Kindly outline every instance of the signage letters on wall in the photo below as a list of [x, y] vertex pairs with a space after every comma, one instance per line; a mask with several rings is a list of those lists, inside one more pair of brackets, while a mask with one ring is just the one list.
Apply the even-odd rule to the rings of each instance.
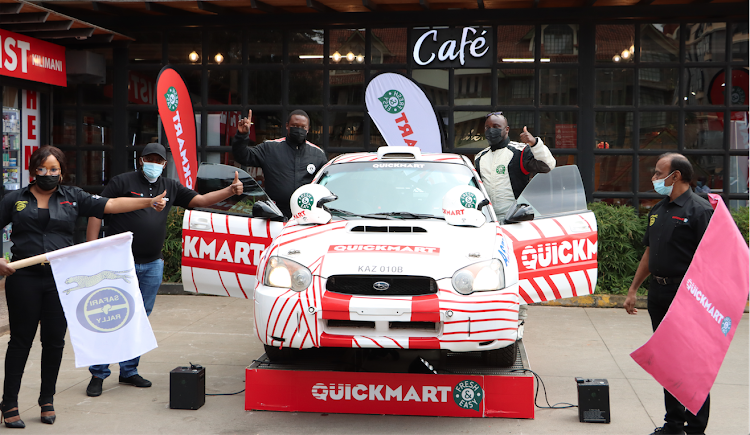
[[491, 48], [494, 43], [494, 38], [490, 28], [483, 28], [465, 27], [450, 29], [413, 29], [411, 40], [415, 42], [412, 48], [412, 58], [416, 67], [429, 68], [474, 67], [490, 67], [492, 63], [492, 52]]
[[0, 75], [7, 76], [60, 86], [67, 86], [65, 55], [65, 48], [61, 46], [0, 29]]

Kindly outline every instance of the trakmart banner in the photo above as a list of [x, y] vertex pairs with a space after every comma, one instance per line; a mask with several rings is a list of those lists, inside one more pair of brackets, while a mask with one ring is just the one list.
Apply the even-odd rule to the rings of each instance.
[[188, 91], [180, 75], [170, 67], [163, 67], [157, 79], [157, 101], [160, 118], [164, 127], [177, 170], [180, 182], [189, 189], [194, 189], [197, 173], [196, 140], [195, 120], [192, 105]]
[[131, 249], [132, 233], [127, 232], [47, 253], [69, 329], [75, 356], [76, 368], [99, 364], [107, 364], [130, 360], [157, 347], [157, 343], [146, 314], [137, 278]]
[[402, 75], [394, 73], [382, 73], [373, 78], [367, 86], [365, 98], [368, 112], [387, 144], [391, 146], [415, 146], [420, 148], [422, 152], [442, 153], [442, 144], [440, 130], [434, 110], [430, 102], [418, 85]]

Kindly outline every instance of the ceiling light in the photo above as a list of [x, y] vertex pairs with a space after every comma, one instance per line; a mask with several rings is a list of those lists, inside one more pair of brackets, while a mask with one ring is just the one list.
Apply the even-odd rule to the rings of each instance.
[[196, 62], [199, 60], [199, 56], [196, 51], [192, 51], [188, 56], [189, 60], [192, 62]]
[[353, 62], [355, 58], [355, 56], [351, 51], [346, 55], [346, 59], [350, 62]]
[[632, 55], [634, 52], [634, 45], [631, 45], [630, 49], [629, 50], [629, 51]]
[[221, 53], [217, 53], [215, 56], [215, 60], [217, 64], [221, 64], [223, 62], [224, 58], [222, 54]]
[[364, 56], [362, 54], [358, 54], [356, 57], [356, 61], [359, 63], [362, 63], [364, 60]]
[[615, 62], [619, 62], [621, 61], [621, 57], [618, 55], [614, 55], [612, 59]]
[[623, 50], [623, 51], [621, 54], [622, 59], [626, 60], [630, 58], [631, 54], [629, 50]]
[[340, 61], [342, 57], [340, 53], [337, 50], [332, 56], [332, 60], [335, 62], [339, 62]]

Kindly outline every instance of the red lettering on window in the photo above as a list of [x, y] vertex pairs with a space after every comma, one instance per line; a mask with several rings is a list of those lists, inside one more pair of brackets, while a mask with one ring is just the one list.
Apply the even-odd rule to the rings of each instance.
[[36, 122], [36, 116], [30, 115], [28, 115], [27, 118], [28, 127], [27, 128], [27, 133], [28, 131], [27, 138], [29, 140], [36, 140], [38, 136], [34, 133], [36, 129], [35, 120]]

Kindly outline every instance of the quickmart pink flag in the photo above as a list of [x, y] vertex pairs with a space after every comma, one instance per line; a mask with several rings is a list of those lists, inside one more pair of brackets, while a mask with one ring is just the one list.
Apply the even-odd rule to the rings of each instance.
[[691, 264], [665, 317], [649, 341], [631, 354], [632, 358], [648, 372], [692, 413], [696, 415], [704, 402], [714, 382], [741, 318], [748, 296], [750, 258], [747, 245], [738, 230], [726, 206], [718, 195], [710, 195], [715, 211]]

